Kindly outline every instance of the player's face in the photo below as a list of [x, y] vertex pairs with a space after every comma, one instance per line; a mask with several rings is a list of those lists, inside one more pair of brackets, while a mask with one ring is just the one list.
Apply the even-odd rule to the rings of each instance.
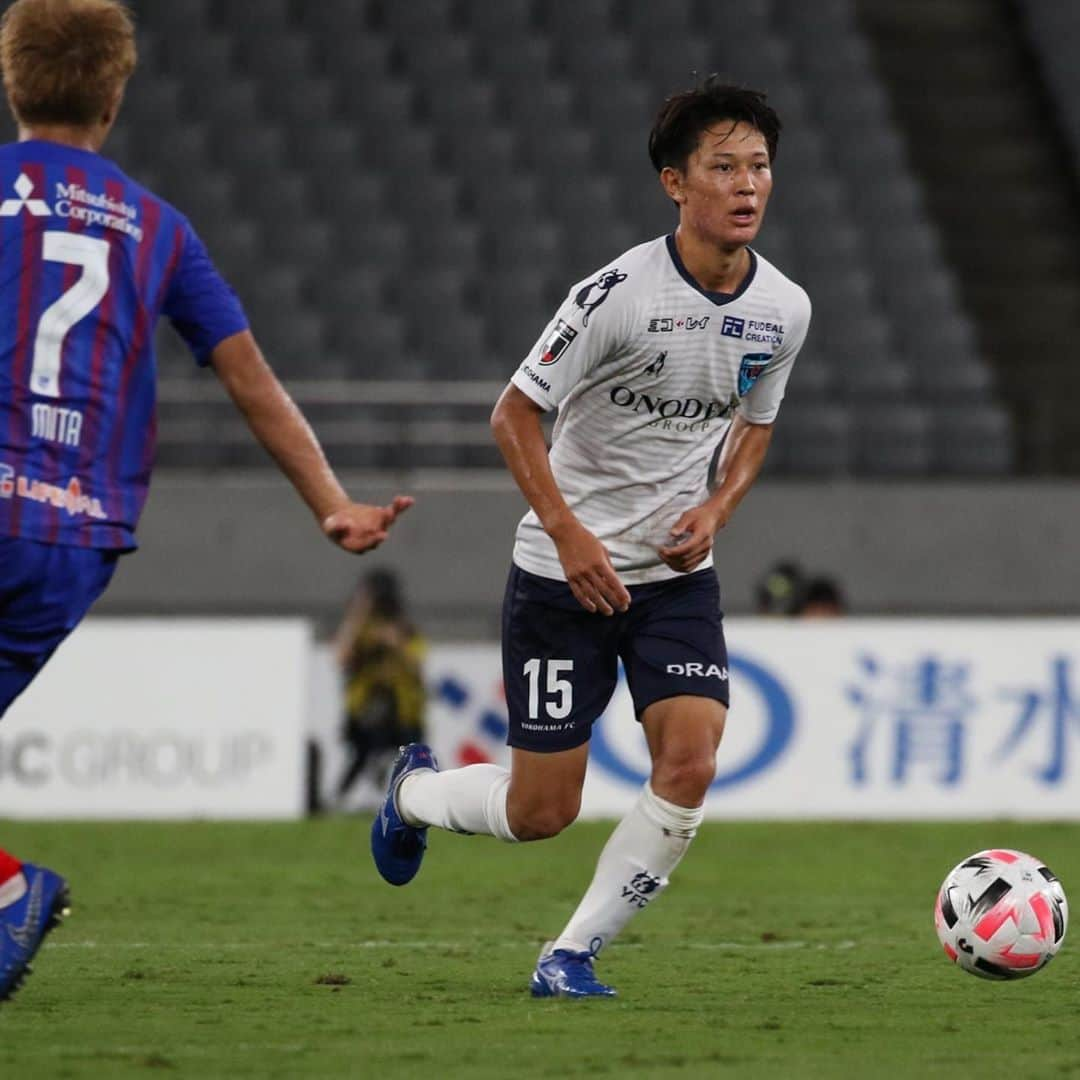
[[741, 122], [734, 124], [721, 122], [703, 133], [697, 148], [689, 157], [685, 171], [679, 175], [678, 189], [684, 197], [681, 203], [681, 223], [712, 244], [728, 249], [734, 249], [751, 243], [758, 233], [772, 186], [771, 164], [765, 138], [758, 129]]

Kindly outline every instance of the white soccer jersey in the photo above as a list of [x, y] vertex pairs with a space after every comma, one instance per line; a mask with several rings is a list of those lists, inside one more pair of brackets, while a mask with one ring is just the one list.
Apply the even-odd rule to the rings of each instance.
[[[807, 333], [811, 308], [805, 291], [752, 251], [750, 272], [735, 295], [704, 291], [687, 272], [669, 235], [632, 248], [595, 275], [574, 286], [556, 316], [512, 378], [512, 383], [545, 410], [559, 408], [549, 459], [557, 485], [577, 518], [604, 543], [622, 582], [630, 585], [679, 576], [660, 559], [657, 548], [670, 543], [669, 531], [683, 512], [706, 501], [720, 446], [736, 411], [752, 423], [771, 423], [777, 415], [791, 367]], [[519, 524], [513, 558], [522, 569], [545, 577], [566, 580], [554, 545], [531, 510]]]

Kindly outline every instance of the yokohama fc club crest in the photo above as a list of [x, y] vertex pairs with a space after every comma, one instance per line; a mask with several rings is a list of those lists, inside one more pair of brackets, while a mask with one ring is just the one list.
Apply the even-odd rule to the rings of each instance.
[[738, 395], [743, 398], [753, 386], [772, 360], [772, 354], [766, 353], [744, 354], [741, 361], [738, 377]]
[[572, 343], [579, 332], [562, 319], [558, 319], [554, 329], [551, 334], [544, 343], [538, 363], [543, 366], [554, 364]]

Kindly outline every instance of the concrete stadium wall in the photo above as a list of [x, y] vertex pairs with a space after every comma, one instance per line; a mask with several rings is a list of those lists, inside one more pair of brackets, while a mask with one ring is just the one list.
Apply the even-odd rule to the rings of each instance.
[[[125, 558], [97, 613], [308, 614], [328, 625], [335, 617], [356, 576], [376, 564], [401, 572], [413, 612], [432, 637], [455, 640], [497, 637], [499, 608], [516, 522], [525, 505], [507, 476], [497, 473], [431, 473], [400, 477], [358, 473], [345, 478], [355, 497], [381, 501], [399, 490], [417, 495], [418, 503], [379, 552], [360, 559], [343, 554], [326, 542], [288, 486], [269, 472], [203, 475], [165, 472], [157, 476], [140, 532], [141, 551]], [[862, 614], [1073, 613], [1080, 611], [1080, 572], [1076, 545], [1080, 532], [1080, 485], [1058, 482], [964, 484], [762, 482], [718, 541], [717, 556], [726, 609], [736, 614], [752, 610], [753, 582], [777, 559], [794, 556], [809, 570], [836, 576], [846, 588], [854, 612]]]

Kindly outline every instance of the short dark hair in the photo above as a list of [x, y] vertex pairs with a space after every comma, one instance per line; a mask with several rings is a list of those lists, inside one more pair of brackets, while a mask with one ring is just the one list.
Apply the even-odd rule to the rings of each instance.
[[776, 156], [781, 123], [772, 107], [767, 104], [766, 93], [723, 82], [719, 75], [712, 74], [694, 88], [669, 97], [660, 109], [650, 134], [648, 146], [650, 158], [658, 173], [668, 166], [685, 171], [687, 160], [697, 147], [704, 132], [719, 121], [742, 122], [760, 131], [765, 140], [771, 162]]

